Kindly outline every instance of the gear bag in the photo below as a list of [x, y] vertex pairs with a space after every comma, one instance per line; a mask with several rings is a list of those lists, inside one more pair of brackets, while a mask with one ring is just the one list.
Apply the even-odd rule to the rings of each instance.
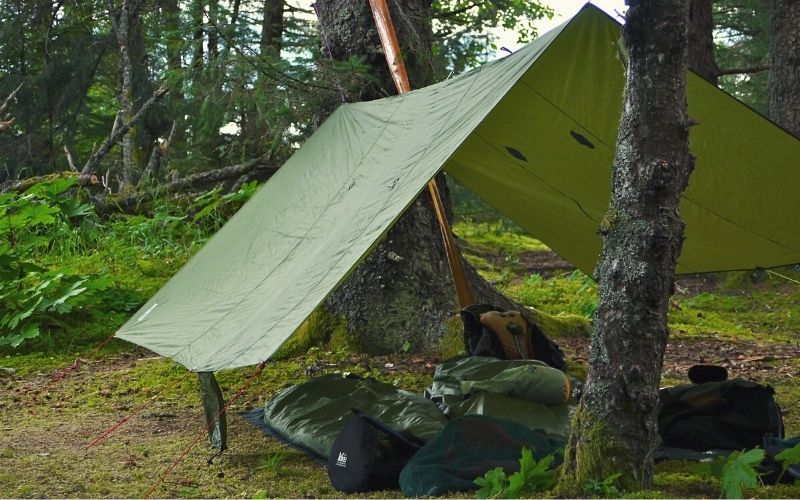
[[737, 450], [750, 449], [761, 445], [765, 435], [771, 435], [777, 438], [783, 438], [783, 424], [780, 410], [774, 398], [774, 391], [772, 387], [741, 379], [726, 380], [665, 388], [660, 391], [660, 406], [658, 418], [659, 433], [665, 447], [682, 448], [700, 451], [713, 450]]
[[562, 370], [566, 369], [565, 358], [557, 344], [548, 339], [538, 326], [529, 322], [518, 311], [507, 311], [500, 307], [487, 304], [474, 304], [463, 309], [460, 314], [464, 325], [465, 352], [471, 356], [487, 356], [502, 359], [536, 359], [542, 361], [555, 368]]
[[327, 464], [327, 472], [332, 484], [338, 491], [349, 493], [398, 488], [400, 472], [409, 460], [425, 443], [409, 433], [401, 433], [387, 426], [382, 422], [353, 408], [353, 415], [349, 418], [333, 443]]

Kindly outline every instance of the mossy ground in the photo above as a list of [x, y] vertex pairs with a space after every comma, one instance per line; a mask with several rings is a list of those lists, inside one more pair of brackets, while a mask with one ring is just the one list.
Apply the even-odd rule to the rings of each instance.
[[[185, 245], [171, 253], [168, 242], [144, 252], [124, 250], [72, 263], [92, 272], [103, 266], [117, 278], [111, 310], [86, 311], [80, 319], [13, 352], [0, 351], [0, 367], [15, 370], [0, 370], [0, 497], [141, 497], [195, 439], [203, 434], [202, 411], [194, 377], [172, 362], [116, 339], [97, 351], [92, 347], [107, 337], [194, 252], [196, 245]], [[436, 362], [461, 350], [458, 325], [454, 325], [438, 352], [425, 356], [366, 357], [348, 352], [343, 345], [310, 347], [336, 334], [336, 326], [321, 334], [310, 319], [279, 361], [272, 362], [233, 405], [229, 419], [230, 450], [209, 465], [205, 462], [211, 454], [203, 439], [152, 495], [162, 497], [342, 497], [330, 485], [324, 469], [301, 453], [261, 434], [234, 413], [261, 405], [279, 389], [325, 371], [342, 370], [373, 376], [417, 393], [429, 385]], [[665, 362], [664, 383], [683, 383], [689, 364], [702, 361], [724, 363], [733, 374], [774, 385], [783, 411], [788, 435], [800, 434], [800, 359], [796, 356], [800, 334], [800, 285], [768, 273], [755, 282], [747, 272], [723, 275], [683, 278], [673, 301], [670, 320], [672, 335]], [[456, 229], [472, 262], [511, 297], [542, 312], [542, 322], [571, 359], [571, 374], [582, 378], [586, 371], [588, 321], [598, 300], [593, 280], [574, 270], [533, 239], [487, 224], [457, 225]], [[670, 461], [658, 464], [653, 490], [626, 493], [629, 498], [670, 497], [718, 497], [718, 484], [693, 473], [691, 463]], [[225, 394], [232, 397], [253, 372], [251, 368], [222, 372], [218, 378]], [[153, 398], [154, 402], [139, 412], [108, 439], [87, 450], [84, 446], [114, 423]], [[776, 486], [746, 492], [753, 497], [800, 497], [800, 487]], [[53, 376], [80, 358], [80, 364], [61, 381], [51, 382]], [[398, 491], [374, 492], [367, 497], [399, 497]], [[779, 272], [795, 280], [800, 272], [789, 268]]]

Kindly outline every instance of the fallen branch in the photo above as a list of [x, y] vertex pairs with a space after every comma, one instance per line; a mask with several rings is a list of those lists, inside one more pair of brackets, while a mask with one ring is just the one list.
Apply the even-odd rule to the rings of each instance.
[[186, 191], [195, 191], [210, 187], [215, 184], [251, 173], [258, 173], [260, 177], [270, 177], [279, 167], [269, 163], [269, 154], [247, 162], [222, 168], [194, 174], [181, 178], [176, 179], [169, 183], [149, 190], [134, 192], [123, 192], [94, 197], [95, 206], [98, 213], [110, 213], [114, 212], [131, 213], [141, 213], [149, 210], [148, 202], [160, 196]]
[[0, 183], [0, 193], [12, 192], [16, 192], [20, 193], [25, 191], [34, 185], [41, 182], [50, 181], [62, 178], [78, 177], [78, 185], [86, 187], [100, 185], [100, 180], [97, 175], [91, 174], [83, 174], [73, 171], [65, 171], [41, 176], [37, 176], [24, 179], [8, 181]]
[[115, 126], [110, 135], [100, 147], [89, 159], [81, 171], [81, 174], [88, 174], [95, 171], [100, 161], [111, 149], [117, 141], [127, 133], [130, 129], [147, 111], [150, 107], [164, 96], [168, 91], [167, 87], [162, 87], [153, 94], [139, 109], [129, 121], [119, 126]]
[[15, 118], [11, 118], [8, 120], [4, 121], [0, 121], [0, 133], [2, 133], [6, 131], [11, 128], [15, 121]]
[[251, 172], [255, 170], [260, 166], [265, 167], [265, 173], [270, 175], [276, 171], [278, 167], [268, 165], [269, 156], [262, 156], [244, 163], [190, 175], [176, 180], [166, 185], [165, 190], [172, 193], [188, 189], [194, 189], [243, 175]]

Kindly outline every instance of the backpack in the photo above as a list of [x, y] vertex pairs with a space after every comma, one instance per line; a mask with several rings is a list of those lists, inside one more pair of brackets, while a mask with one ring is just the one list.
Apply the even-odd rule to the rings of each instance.
[[350, 493], [399, 488], [400, 472], [408, 461], [425, 443], [409, 433], [401, 433], [387, 426], [377, 419], [364, 414], [353, 408], [353, 414], [345, 424], [332, 445], [326, 468], [332, 485], [340, 492]]
[[540, 430], [530, 428], [520, 423], [508, 420], [479, 415], [467, 415], [452, 419], [440, 433], [429, 441], [408, 463], [400, 475], [400, 489], [406, 497], [439, 496], [479, 489], [474, 480], [489, 471], [499, 467], [509, 474], [520, 470], [520, 456], [523, 448], [530, 450], [537, 461], [551, 454], [555, 457], [554, 465], [561, 463], [564, 440], [551, 437]]
[[464, 327], [465, 352], [471, 356], [487, 356], [502, 359], [536, 359], [542, 361], [555, 368], [562, 370], [566, 369], [565, 357], [556, 343], [547, 338], [538, 326], [527, 321], [520, 312], [506, 310], [501, 307], [485, 304], [475, 304], [462, 309], [460, 314]]
[[659, 432], [664, 446], [701, 451], [712, 450], [742, 450], [761, 446], [766, 434], [779, 438], [783, 437], [783, 423], [780, 409], [775, 401], [772, 387], [741, 379], [730, 380], [678, 386], [662, 389], [659, 394], [660, 404], [658, 419]]

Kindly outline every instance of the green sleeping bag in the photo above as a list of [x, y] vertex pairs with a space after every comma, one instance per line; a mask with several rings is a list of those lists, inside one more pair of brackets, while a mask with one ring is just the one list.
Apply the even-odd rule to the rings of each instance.
[[329, 374], [282, 390], [266, 403], [264, 410], [264, 423], [276, 437], [306, 451], [316, 458], [324, 460], [329, 456], [331, 446], [345, 422], [352, 414], [351, 409], [355, 408], [367, 415], [376, 418], [388, 426], [400, 432], [407, 431], [427, 442], [443, 428], [447, 419], [432, 401], [398, 389], [391, 385], [371, 379], [350, 378], [337, 374]]

